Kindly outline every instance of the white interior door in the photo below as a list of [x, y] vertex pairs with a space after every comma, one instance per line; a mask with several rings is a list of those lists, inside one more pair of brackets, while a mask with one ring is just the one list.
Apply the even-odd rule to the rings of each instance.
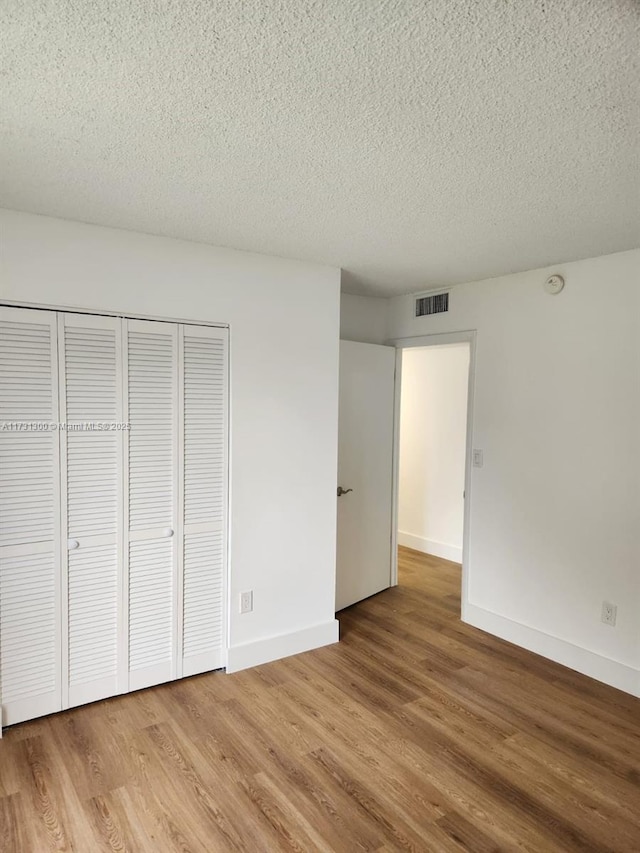
[[178, 677], [177, 665], [178, 561], [179, 546], [178, 507], [179, 452], [178, 437], [178, 325], [169, 323], [125, 319], [125, 419], [130, 427], [125, 433], [125, 513], [128, 533], [125, 549], [124, 597], [128, 597], [128, 630], [123, 631], [125, 646], [121, 655], [128, 657], [128, 690], [135, 690]]
[[63, 551], [63, 601], [67, 592], [63, 618], [63, 707], [75, 706], [122, 692], [121, 676], [123, 665], [119, 640], [124, 616], [122, 596], [123, 487], [123, 450], [122, 431], [115, 426], [122, 422], [122, 367], [121, 320], [117, 318], [75, 314], [60, 314], [59, 321], [61, 411], [67, 426], [61, 433], [61, 467], [63, 526], [67, 539], [67, 549]]
[[180, 379], [181, 443], [183, 447], [180, 505], [182, 552], [180, 556], [180, 587], [181, 597], [179, 613], [180, 676], [187, 676], [225, 666], [225, 584], [228, 477], [227, 443], [228, 421], [228, 333], [226, 329], [185, 325], [180, 327], [180, 344], [181, 364]]
[[342, 341], [340, 345], [340, 378], [338, 486], [346, 492], [338, 497], [336, 612], [390, 586], [391, 566], [393, 441], [395, 362], [395, 349], [391, 347]]
[[0, 312], [0, 701], [2, 709], [0, 724], [7, 725], [60, 710], [62, 706], [61, 667], [59, 477], [58, 413], [56, 316], [53, 312], [1, 307]]

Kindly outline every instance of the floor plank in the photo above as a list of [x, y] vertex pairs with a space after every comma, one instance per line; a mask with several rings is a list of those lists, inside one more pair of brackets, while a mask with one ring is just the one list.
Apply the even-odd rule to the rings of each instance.
[[123, 853], [261, 851], [417, 851], [491, 853], [496, 851], [640, 853], [640, 701], [461, 623], [459, 565], [401, 548], [399, 585], [339, 613], [342, 643], [230, 676], [215, 672], [76, 709], [7, 729], [0, 745], [0, 848], [3, 853], [44, 853], [51, 851]]

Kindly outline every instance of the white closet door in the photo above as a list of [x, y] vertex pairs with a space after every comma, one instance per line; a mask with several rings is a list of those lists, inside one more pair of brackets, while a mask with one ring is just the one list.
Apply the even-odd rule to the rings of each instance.
[[180, 498], [183, 542], [180, 567], [182, 600], [180, 628], [182, 675], [189, 675], [225, 666], [225, 582], [227, 507], [228, 330], [186, 325], [180, 328], [182, 365], [181, 374], [181, 442], [184, 449], [182, 487]]
[[177, 678], [178, 549], [179, 533], [178, 529], [178, 326], [170, 323], [126, 320], [126, 385], [125, 416], [131, 427], [127, 434], [127, 477], [125, 494], [128, 535], [127, 547], [129, 622], [128, 631], [129, 689], [133, 690]]
[[0, 699], [2, 706], [2, 724], [8, 725], [61, 709], [60, 600], [59, 454], [58, 421], [56, 317], [52, 312], [2, 307], [0, 311]]
[[61, 391], [61, 407], [68, 427], [61, 433], [62, 467], [63, 527], [69, 540], [63, 563], [63, 578], [68, 594], [67, 607], [63, 614], [63, 663], [66, 667], [64, 706], [72, 706], [113, 695], [122, 690], [122, 661], [118, 642], [124, 619], [122, 603], [123, 453], [122, 431], [116, 427], [122, 423], [122, 360], [120, 319], [87, 315], [63, 314], [59, 320]]

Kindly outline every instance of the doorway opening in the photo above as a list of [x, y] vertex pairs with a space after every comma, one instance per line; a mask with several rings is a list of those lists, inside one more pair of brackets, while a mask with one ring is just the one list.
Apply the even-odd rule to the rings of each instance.
[[399, 348], [399, 386], [396, 427], [396, 510], [395, 515], [397, 550], [396, 582], [421, 594], [432, 595], [436, 605], [460, 615], [465, 597], [463, 590], [467, 529], [468, 467], [470, 452], [470, 376], [473, 341], [466, 334], [457, 340], [437, 335]]

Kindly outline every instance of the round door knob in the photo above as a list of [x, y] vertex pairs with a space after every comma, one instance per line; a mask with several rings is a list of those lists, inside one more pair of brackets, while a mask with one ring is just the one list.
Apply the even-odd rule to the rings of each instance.
[[74, 550], [78, 548], [80, 544], [78, 540], [76, 539], [68, 539], [67, 546], [68, 544], [68, 550]]
[[162, 535], [166, 538], [169, 538], [173, 536], [174, 532], [172, 528], [165, 528]]

